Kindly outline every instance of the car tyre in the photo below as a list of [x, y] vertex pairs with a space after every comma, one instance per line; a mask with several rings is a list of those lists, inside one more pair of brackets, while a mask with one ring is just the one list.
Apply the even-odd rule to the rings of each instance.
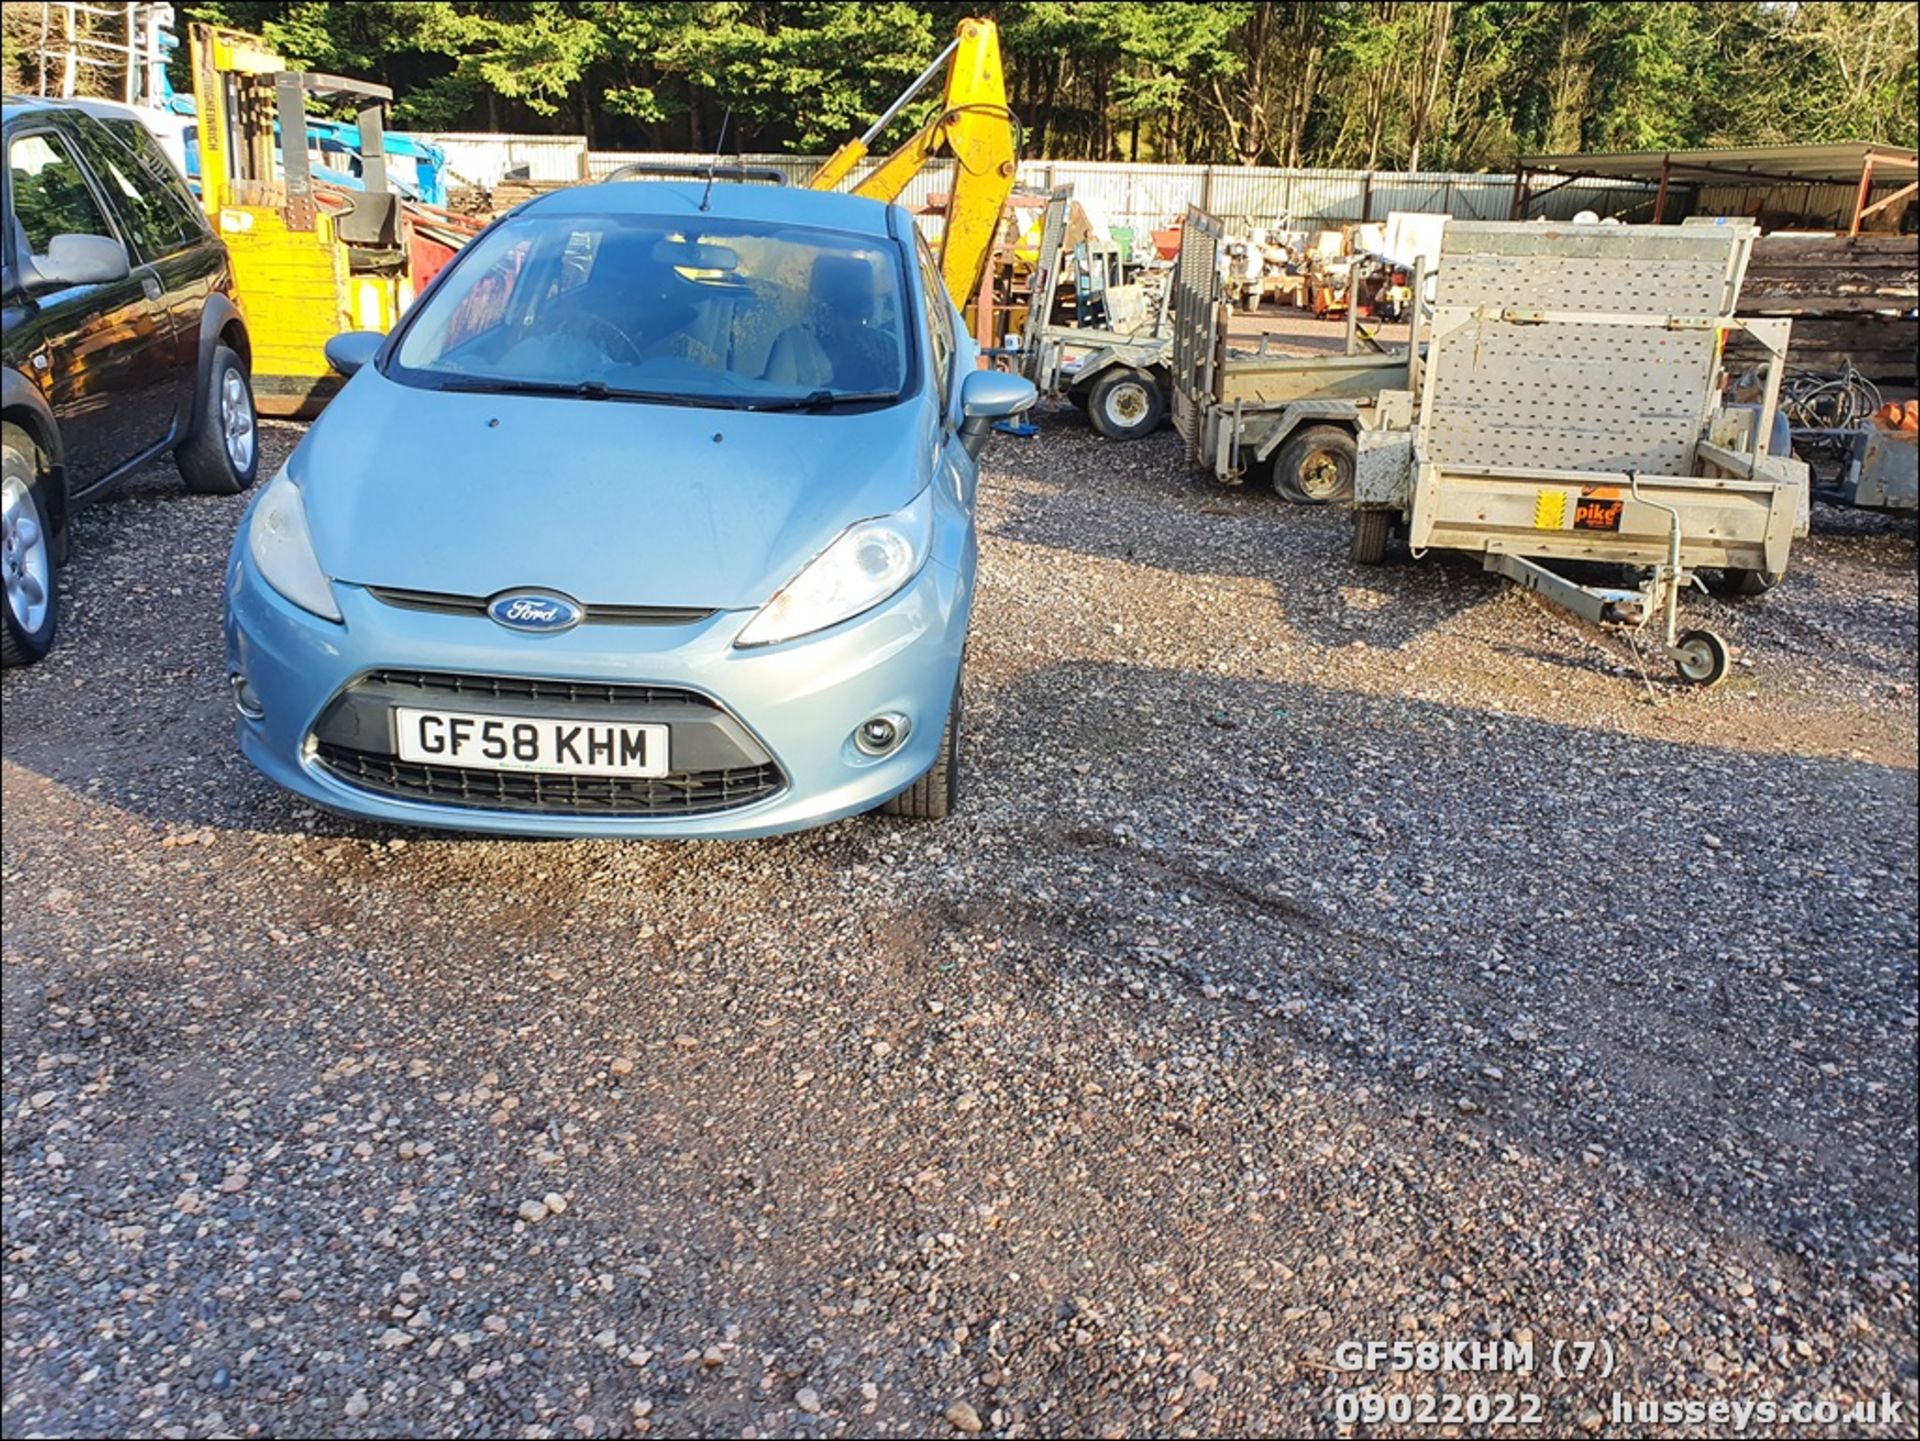
[[1161, 423], [1165, 408], [1160, 388], [1153, 376], [1136, 369], [1117, 367], [1102, 374], [1092, 385], [1088, 400], [1088, 414], [1093, 427], [1107, 439], [1119, 441], [1133, 440], [1151, 434]]
[[1305, 504], [1327, 504], [1352, 500], [1358, 447], [1353, 436], [1337, 426], [1315, 425], [1296, 431], [1280, 448], [1273, 465], [1273, 488], [1288, 501]]
[[216, 345], [202, 397], [200, 420], [194, 431], [175, 451], [176, 462], [190, 492], [211, 495], [237, 495], [249, 489], [256, 479], [259, 459], [259, 430], [250, 381], [245, 365], [230, 347]]
[[0, 665], [9, 668], [38, 661], [52, 648], [58, 617], [58, 561], [53, 533], [54, 513], [46, 487], [47, 474], [39, 448], [21, 427], [8, 423], [0, 428], [0, 509], [3, 513], [4, 554], [0, 556], [0, 578], [4, 578], [4, 597], [0, 599]]
[[932, 766], [913, 785], [884, 803], [881, 808], [882, 814], [920, 820], [942, 820], [949, 816], [957, 804], [959, 772], [959, 745], [962, 706], [960, 682], [956, 680], [955, 691], [945, 723], [937, 758]]

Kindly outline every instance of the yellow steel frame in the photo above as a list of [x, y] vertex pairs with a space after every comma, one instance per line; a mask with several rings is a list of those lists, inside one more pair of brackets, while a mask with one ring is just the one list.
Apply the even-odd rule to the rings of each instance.
[[[855, 194], [892, 202], [943, 145], [956, 159], [955, 181], [948, 203], [939, 259], [942, 275], [952, 299], [964, 314], [980, 286], [995, 243], [1004, 205], [1013, 190], [1016, 173], [1016, 126], [1007, 102], [997, 27], [991, 20], [969, 18], [959, 24], [949, 56], [941, 108], [923, 128], [851, 188]], [[806, 182], [811, 189], [835, 189], [869, 153], [868, 144], [929, 77], [923, 75], [865, 135], [844, 143]]]

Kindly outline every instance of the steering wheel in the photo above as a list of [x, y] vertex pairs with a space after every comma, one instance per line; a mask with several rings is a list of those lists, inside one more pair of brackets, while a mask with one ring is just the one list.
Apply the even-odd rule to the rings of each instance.
[[637, 365], [642, 359], [640, 348], [634, 340], [615, 324], [601, 316], [583, 311], [577, 311], [567, 317], [566, 323], [561, 327], [562, 333], [595, 331], [610, 336], [626, 352], [624, 357], [615, 353], [601, 338], [598, 343], [609, 360]]

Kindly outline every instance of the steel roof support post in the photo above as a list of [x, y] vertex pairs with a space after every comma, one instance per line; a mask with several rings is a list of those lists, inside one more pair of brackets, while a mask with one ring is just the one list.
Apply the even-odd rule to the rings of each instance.
[[1874, 153], [1870, 151], [1864, 159], [1851, 222], [1848, 233], [1850, 238], [1859, 236], [1862, 218], [1870, 195], [1875, 158]]
[[1522, 165], [1517, 171], [1514, 183], [1509, 219], [1515, 221], [1523, 219], [1526, 206], [1525, 193], [1531, 171]]
[[1664, 223], [1665, 208], [1669, 193], [1671, 174], [1671, 161], [1670, 154], [1663, 154], [1657, 191], [1652, 216], [1652, 223], [1657, 224]]

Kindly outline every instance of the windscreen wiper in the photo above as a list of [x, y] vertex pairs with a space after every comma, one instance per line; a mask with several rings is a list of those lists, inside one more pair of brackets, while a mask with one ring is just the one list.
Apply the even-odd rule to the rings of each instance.
[[838, 392], [820, 388], [802, 397], [789, 397], [749, 401], [744, 408], [756, 411], [814, 411], [852, 404], [896, 403], [901, 397], [898, 392]]
[[600, 381], [556, 382], [466, 376], [441, 379], [436, 388], [452, 392], [559, 396], [599, 400], [614, 400], [709, 408], [739, 409], [743, 403], [731, 397], [705, 396], [614, 387]]

